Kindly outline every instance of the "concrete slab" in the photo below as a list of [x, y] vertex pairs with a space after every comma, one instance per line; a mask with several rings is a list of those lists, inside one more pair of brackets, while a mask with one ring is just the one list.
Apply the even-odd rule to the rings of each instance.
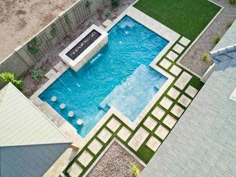
[[49, 80], [55, 77], [56, 75], [56, 74], [55, 70], [51, 69], [45, 74], [45, 77], [49, 79]]
[[131, 133], [131, 131], [125, 127], [122, 127], [118, 133], [117, 136], [118, 134], [118, 138], [119, 137], [124, 141], [126, 141], [129, 137]]
[[96, 139], [95, 139], [89, 144], [88, 149], [96, 155], [101, 149], [103, 145]]
[[176, 124], [177, 120], [171, 116], [169, 115], [168, 115], [164, 118], [163, 123], [170, 128], [174, 128], [172, 127]]
[[112, 118], [107, 124], [107, 126], [110, 130], [114, 132], [118, 129], [121, 124], [121, 123], [114, 118]]
[[164, 127], [165, 126], [160, 125], [155, 132], [155, 134], [163, 140], [164, 140], [167, 135], [168, 135], [169, 131], [169, 130]]
[[173, 65], [170, 70], [170, 71], [173, 75], [178, 76], [182, 70], [181, 68], [175, 65]]
[[185, 93], [186, 93], [193, 98], [194, 96], [195, 98], [196, 93], [197, 95], [198, 90], [190, 85], [189, 85], [185, 91]]
[[183, 46], [187, 46], [191, 41], [183, 36], [179, 41], [179, 43], [183, 45]]
[[152, 115], [156, 117], [158, 120], [162, 119], [163, 115], [164, 117], [165, 111], [164, 110], [158, 107], [157, 107], [152, 111]]
[[171, 88], [170, 89], [167, 93], [168, 95], [174, 99], [175, 99], [179, 96], [180, 92], [176, 89], [173, 87]]
[[167, 55], [166, 57], [172, 61], [175, 61], [177, 59], [178, 55], [179, 54], [174, 53], [176, 52], [170, 51]]
[[175, 83], [175, 86], [182, 90], [183, 90], [186, 85], [187, 85], [190, 80], [191, 80], [192, 76], [186, 72], [183, 72]]
[[190, 100], [187, 96], [183, 95], [179, 98], [178, 102], [185, 107], [189, 107], [188, 106], [191, 102], [191, 98]]
[[146, 127], [151, 131], [154, 129], [157, 124], [157, 121], [153, 119], [153, 118], [149, 116], [144, 122], [144, 126]]
[[93, 157], [89, 152], [85, 150], [79, 157], [77, 160], [85, 167], [90, 163], [93, 158]]
[[128, 145], [133, 149], [136, 151], [138, 150], [148, 136], [150, 134], [143, 128], [141, 126], [129, 142]]
[[176, 44], [173, 48], [173, 50], [179, 54], [181, 54], [183, 52], [184, 48], [182, 45], [178, 44]]
[[63, 72], [67, 69], [68, 69], [68, 66], [66, 65], [61, 61], [59, 63], [54, 66], [54, 67], [56, 70], [57, 71], [62, 73]]
[[172, 112], [175, 116], [179, 117], [183, 114], [184, 110], [184, 109], [177, 105], [175, 105], [171, 110], [171, 114]]
[[167, 97], [163, 97], [163, 98], [160, 102], [161, 107], [162, 106], [167, 110], [170, 108], [173, 103], [173, 101], [172, 101], [168, 98]]
[[69, 173], [71, 177], [78, 177], [82, 172], [83, 171], [81, 167], [75, 163], [73, 163], [73, 165], [69, 168], [68, 173]]
[[109, 19], [108, 19], [104, 21], [103, 24], [103, 25], [107, 27], [111, 25], [112, 25], [112, 21]]
[[160, 64], [163, 68], [168, 69], [170, 67], [171, 63], [170, 61], [164, 58], [160, 63]]
[[101, 132], [98, 134], [98, 138], [103, 142], [105, 143], [109, 140], [112, 135], [106, 128], [103, 128]]
[[155, 152], [161, 144], [161, 142], [159, 140], [152, 136], [151, 138], [150, 136], [150, 138], [147, 142], [146, 144], [149, 148]]

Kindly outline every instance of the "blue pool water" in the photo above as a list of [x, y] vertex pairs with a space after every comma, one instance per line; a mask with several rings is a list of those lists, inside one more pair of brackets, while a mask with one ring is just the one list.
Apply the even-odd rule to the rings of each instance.
[[[109, 32], [109, 37], [108, 44], [103, 48], [85, 65], [77, 72], [69, 69], [48, 88], [40, 95], [40, 98], [51, 106], [71, 124], [76, 128], [78, 133], [81, 137], [85, 137], [110, 108], [112, 106], [114, 107], [132, 121], [137, 117], [167, 79], [163, 75], [152, 69], [149, 65], [152, 61], [168, 43], [166, 40], [129, 17], [125, 16], [122, 20], [115, 25]], [[68, 112], [72, 110], [75, 114], [75, 118], [68, 118]], [[66, 104], [66, 109], [60, 110], [59, 106], [62, 102]], [[82, 126], [77, 125], [77, 119], [82, 119], [84, 123]], [[57, 100], [54, 104], [51, 100], [51, 96], [56, 96]]]

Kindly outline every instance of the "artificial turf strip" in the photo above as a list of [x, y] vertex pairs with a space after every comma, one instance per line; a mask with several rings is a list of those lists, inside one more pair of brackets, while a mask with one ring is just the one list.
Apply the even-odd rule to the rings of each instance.
[[133, 6], [135, 7], [168, 27], [180, 34], [184, 36], [193, 41], [203, 30], [221, 8], [218, 6], [212, 3], [207, 0], [140, 0]]

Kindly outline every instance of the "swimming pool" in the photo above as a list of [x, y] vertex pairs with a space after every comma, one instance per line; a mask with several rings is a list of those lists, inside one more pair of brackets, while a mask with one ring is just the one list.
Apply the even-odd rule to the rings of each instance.
[[[105, 114], [110, 107], [114, 107], [133, 122], [165, 82], [167, 78], [149, 66], [151, 62], [163, 49], [169, 42], [126, 15], [109, 31], [108, 42], [92, 59], [77, 72], [69, 69], [64, 73], [49, 87], [38, 97], [45, 101], [72, 125], [74, 126], [81, 137], [85, 137], [90, 131]], [[68, 117], [68, 111], [73, 111], [76, 115], [72, 118]], [[77, 125], [77, 119], [82, 119], [84, 123], [82, 126]], [[58, 106], [62, 103], [66, 104], [66, 109], [62, 110]], [[56, 96], [57, 100], [55, 103], [51, 101], [51, 96]]]

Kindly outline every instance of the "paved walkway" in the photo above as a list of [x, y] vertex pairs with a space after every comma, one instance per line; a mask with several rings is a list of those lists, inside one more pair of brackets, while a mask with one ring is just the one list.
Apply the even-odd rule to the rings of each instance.
[[203, 53], [207, 51], [207, 52], [211, 51], [214, 47], [215, 45], [213, 39], [214, 36], [218, 33], [222, 35], [227, 31], [227, 24], [231, 21], [235, 20], [236, 18], [236, 6], [233, 6], [229, 4], [228, 0], [213, 0], [214, 2], [219, 4], [223, 6], [225, 8], [224, 9], [206, 31], [195, 44], [189, 51], [181, 61], [180, 63], [195, 73], [201, 76], [205, 75], [204, 74], [211, 64], [211, 63], [204, 62], [202, 59]]

